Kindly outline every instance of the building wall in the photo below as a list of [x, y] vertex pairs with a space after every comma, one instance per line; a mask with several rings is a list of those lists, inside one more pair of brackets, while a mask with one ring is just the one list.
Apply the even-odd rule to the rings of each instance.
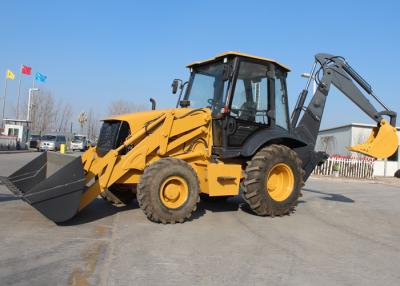
[[345, 148], [351, 144], [351, 127], [342, 127], [344, 128], [339, 128], [331, 130], [323, 131], [320, 132], [317, 138], [316, 151], [321, 151], [325, 152], [330, 155], [338, 155], [349, 156], [350, 152]]
[[380, 160], [376, 160], [374, 163], [373, 169], [373, 176], [386, 176], [393, 177], [395, 172], [399, 169], [400, 169], [400, 163], [398, 160], [397, 162]]

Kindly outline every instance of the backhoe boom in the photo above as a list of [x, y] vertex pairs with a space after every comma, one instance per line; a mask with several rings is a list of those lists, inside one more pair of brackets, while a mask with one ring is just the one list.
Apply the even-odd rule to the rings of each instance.
[[[315, 56], [316, 62], [320, 64], [320, 68], [310, 76], [316, 80], [318, 85], [317, 89], [307, 108], [302, 108], [307, 94], [307, 89], [303, 90], [292, 115], [292, 126], [295, 127], [295, 133], [303, 140], [309, 144], [309, 148], [314, 148], [316, 143], [327, 97], [332, 84], [337, 88], [363, 111], [371, 118], [378, 123], [378, 129], [375, 130], [375, 135], [367, 141], [368, 146], [360, 144], [358, 149], [350, 148], [350, 150], [362, 153], [369, 156], [381, 158], [391, 156], [397, 148], [397, 136], [395, 128], [397, 114], [385, 106], [374, 94], [370, 85], [355, 71], [351, 67], [342, 57], [325, 54], [318, 54]], [[384, 110], [379, 112], [370, 102], [367, 98], [356, 85], [354, 81], [380, 104]], [[383, 140], [375, 140], [379, 133], [387, 133], [384, 153], [382, 144], [377, 144]], [[383, 118], [382, 115], [389, 116], [391, 128]], [[300, 113], [304, 109], [304, 113], [299, 123], [297, 123]], [[321, 80], [319, 77], [320, 71], [323, 74]], [[384, 127], [385, 131], [377, 130]]]

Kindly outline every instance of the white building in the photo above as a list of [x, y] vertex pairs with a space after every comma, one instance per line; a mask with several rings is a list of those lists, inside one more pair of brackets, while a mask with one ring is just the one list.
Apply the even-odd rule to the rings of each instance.
[[18, 141], [21, 149], [25, 149], [26, 143], [29, 137], [29, 131], [30, 121], [25, 120], [9, 119], [3, 119], [4, 125], [4, 129], [0, 136], [0, 149], [10, 149], [8, 148], [15, 149]]
[[[353, 123], [351, 124], [320, 130], [317, 140], [316, 147], [316, 151], [323, 151], [330, 155], [337, 155], [359, 157], [363, 157], [366, 155], [348, 151], [345, 147], [363, 143], [368, 139], [368, 138], [372, 130], [376, 125]], [[374, 164], [374, 176], [393, 176], [396, 170], [400, 169], [400, 155], [394, 160], [377, 160]], [[400, 127], [397, 127], [397, 131], [400, 143]]]

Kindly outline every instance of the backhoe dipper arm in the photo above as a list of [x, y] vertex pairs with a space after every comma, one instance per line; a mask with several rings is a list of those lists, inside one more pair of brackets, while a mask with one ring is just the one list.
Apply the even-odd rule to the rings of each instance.
[[[332, 83], [337, 88], [379, 125], [382, 119], [382, 115], [390, 116], [390, 124], [395, 128], [397, 114], [385, 106], [374, 94], [371, 87], [358, 73], [354, 71], [342, 57], [325, 54], [318, 54], [314, 57], [321, 66], [313, 75], [316, 80], [318, 87], [314, 95], [304, 113], [297, 127], [296, 122], [300, 112], [303, 108], [307, 89], [302, 92], [292, 116], [292, 126], [295, 127], [295, 133], [310, 145], [315, 146], [319, 130], [327, 96]], [[366, 97], [355, 84], [353, 80], [378, 102], [385, 110], [378, 112]], [[322, 70], [323, 76], [319, 80], [319, 74]]]

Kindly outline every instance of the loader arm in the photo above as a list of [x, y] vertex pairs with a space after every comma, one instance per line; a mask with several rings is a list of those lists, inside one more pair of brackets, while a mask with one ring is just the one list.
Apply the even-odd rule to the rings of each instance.
[[[334, 56], [327, 54], [317, 54], [315, 58], [320, 67], [315, 72], [315, 64], [312, 73], [312, 77], [316, 80], [318, 87], [306, 109], [303, 106], [307, 95], [308, 83], [306, 89], [302, 91], [292, 115], [292, 125], [295, 129], [296, 134], [314, 149], [316, 143], [327, 97], [332, 84], [338, 89], [378, 124], [369, 138], [365, 143], [350, 147], [347, 149], [377, 158], [384, 158], [389, 157], [396, 152], [398, 145], [398, 140], [395, 126], [397, 114], [384, 105], [374, 94], [370, 85], [355, 71], [351, 67], [342, 57]], [[378, 111], [354, 82], [356, 82], [363, 90], [377, 101], [384, 110]], [[304, 113], [298, 124], [296, 123], [302, 110]], [[381, 116], [388, 116], [390, 119], [390, 124]], [[322, 78], [319, 77], [322, 72]]]
[[[173, 111], [162, 114], [151, 120], [137, 132], [128, 137], [123, 144], [114, 150], [110, 150], [104, 157], [100, 158], [97, 156], [95, 148], [90, 149], [82, 155], [82, 162], [85, 173], [85, 182], [88, 186], [87, 190], [83, 193], [79, 208], [81, 210], [94, 200], [97, 196], [127, 174], [134, 179], [135, 184], [139, 182], [140, 175], [147, 165], [163, 157], [168, 157], [172, 156], [176, 158], [185, 159], [201, 157], [205, 157], [209, 155], [203, 152], [174, 152], [177, 148], [194, 139], [200, 137], [205, 137], [208, 133], [208, 127], [210, 120], [210, 116], [208, 112], [202, 109], [188, 111], [180, 116], [176, 115]], [[120, 154], [123, 149], [131, 145], [136, 146], [124, 155]]]

